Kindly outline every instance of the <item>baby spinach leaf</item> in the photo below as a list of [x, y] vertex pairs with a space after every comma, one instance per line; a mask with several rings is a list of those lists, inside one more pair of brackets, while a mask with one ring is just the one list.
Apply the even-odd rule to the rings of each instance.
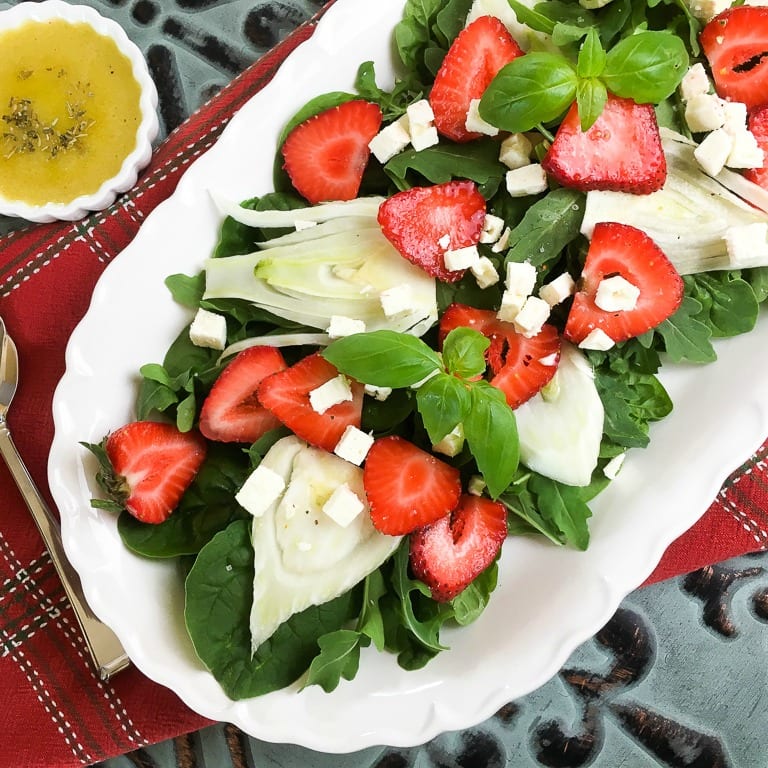
[[727, 271], [701, 273], [684, 277], [688, 295], [693, 296], [702, 306], [702, 311], [697, 315], [697, 319], [706, 324], [711, 330], [714, 337], [730, 337], [752, 330], [757, 320], [759, 309], [758, 301], [751, 286], [736, 273]]
[[171, 293], [174, 300], [178, 303], [189, 308], [194, 309], [198, 308], [205, 289], [205, 275], [201, 272], [194, 276], [190, 276], [183, 274], [174, 274], [166, 278], [165, 283]]
[[711, 329], [697, 318], [702, 309], [701, 303], [690, 296], [686, 296], [677, 311], [669, 318], [663, 321], [656, 329], [664, 342], [667, 353], [672, 361], [677, 362], [707, 363], [716, 360], [716, 353], [710, 341], [712, 334]]

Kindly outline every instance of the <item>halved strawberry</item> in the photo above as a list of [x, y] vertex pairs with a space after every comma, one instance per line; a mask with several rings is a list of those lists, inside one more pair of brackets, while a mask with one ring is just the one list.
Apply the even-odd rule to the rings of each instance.
[[661, 189], [666, 178], [666, 162], [653, 106], [649, 104], [637, 104], [632, 100], [609, 95], [603, 111], [592, 126], [585, 132], [581, 130], [577, 104], [573, 103], [557, 132], [553, 143], [542, 161], [543, 168], [563, 186], [585, 191], [594, 190], [609, 190], [640, 194], [646, 194]]
[[312, 204], [328, 201], [354, 199], [358, 194], [362, 178], [370, 155], [369, 142], [378, 132], [382, 122], [382, 112], [377, 104], [357, 99], [328, 109], [301, 123], [289, 133], [281, 149], [284, 159], [284, 167], [297, 191]]
[[440, 134], [454, 141], [463, 142], [478, 138], [480, 134], [468, 131], [465, 125], [470, 102], [481, 97], [492, 80], [502, 67], [523, 53], [502, 22], [494, 16], [487, 15], [479, 17], [462, 30], [452, 43], [437, 73], [429, 98], [434, 115], [434, 123]]
[[266, 377], [258, 387], [258, 397], [261, 403], [298, 437], [315, 446], [330, 451], [334, 449], [348, 424], [360, 428], [363, 396], [363, 385], [350, 379], [352, 399], [333, 405], [322, 413], [315, 410], [310, 403], [310, 393], [317, 388], [339, 375], [338, 370], [317, 352], [304, 358], [290, 367]]
[[553, 325], [545, 324], [539, 333], [529, 338], [517, 332], [513, 324], [498, 319], [495, 312], [456, 303], [447, 308], [440, 320], [439, 333], [440, 345], [451, 330], [458, 327], [473, 328], [487, 337], [492, 342], [485, 355], [492, 374], [489, 383], [503, 391], [511, 408], [516, 408], [535, 394], [550, 381], [556, 371], [560, 353], [560, 338], [557, 330]]
[[[655, 327], [674, 313], [682, 301], [684, 285], [682, 279], [674, 266], [651, 238], [642, 231], [629, 225], [611, 222], [603, 222], [595, 225], [578, 289], [575, 295], [566, 323], [564, 337], [578, 345], [594, 329], [599, 328], [617, 343], [639, 335]], [[634, 309], [607, 311], [597, 306], [595, 299], [601, 279], [618, 275], [640, 290]]]
[[762, 168], [745, 169], [744, 174], [746, 178], [764, 188], [768, 190], [768, 106], [764, 106], [750, 111], [748, 118], [748, 129], [754, 136], [763, 153], [764, 162]]
[[461, 484], [459, 470], [444, 462], [405, 439], [398, 436], [387, 436], [376, 440], [367, 454], [364, 466], [363, 481], [373, 524], [380, 532], [391, 535], [403, 535], [446, 515], [456, 506], [461, 492]]
[[404, 257], [438, 279], [451, 282], [460, 279], [466, 270], [449, 270], [445, 267], [444, 256], [446, 250], [478, 244], [486, 212], [486, 202], [472, 181], [452, 181], [427, 187], [415, 187], [396, 193], [385, 201], [379, 208], [378, 221], [385, 236]]
[[206, 443], [202, 436], [195, 431], [182, 433], [172, 424], [147, 421], [131, 422], [109, 434], [102, 444], [111, 465], [111, 473], [103, 466], [98, 478], [112, 499], [140, 521], [153, 524], [160, 523], [168, 518], [193, 480], [206, 456]]
[[248, 348], [237, 354], [221, 373], [203, 403], [199, 419], [199, 429], [206, 438], [215, 441], [253, 443], [270, 430], [280, 425], [280, 421], [259, 402], [257, 395], [258, 386], [265, 377], [287, 367], [282, 354], [276, 347], [256, 346]]
[[454, 598], [491, 564], [497, 555], [507, 535], [507, 514], [504, 505], [484, 497], [466, 494], [461, 496], [458, 506], [451, 514], [413, 532], [410, 538], [410, 563], [414, 575], [430, 587], [433, 599], [443, 602]]
[[727, 9], [708, 22], [700, 34], [701, 46], [709, 63], [716, 91], [722, 98], [745, 103], [750, 108], [768, 104], [768, 6], [743, 5]]

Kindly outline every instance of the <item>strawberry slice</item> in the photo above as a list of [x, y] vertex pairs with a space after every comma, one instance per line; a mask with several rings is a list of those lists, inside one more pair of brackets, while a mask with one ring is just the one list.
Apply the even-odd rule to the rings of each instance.
[[461, 492], [460, 471], [403, 438], [394, 435], [376, 439], [365, 459], [363, 477], [364, 487], [369, 504], [372, 523], [380, 532], [391, 535], [403, 535], [447, 515], [457, 504]]
[[212, 441], [253, 443], [270, 430], [280, 425], [280, 421], [259, 402], [257, 395], [258, 386], [265, 377], [287, 367], [282, 354], [277, 348], [266, 346], [256, 346], [245, 349], [235, 356], [218, 377], [202, 405], [199, 420], [199, 429], [204, 436]]
[[284, 167], [297, 191], [312, 204], [328, 201], [351, 200], [358, 195], [361, 181], [371, 153], [368, 144], [378, 132], [382, 122], [382, 112], [377, 104], [357, 99], [328, 109], [302, 122], [290, 132], [281, 149], [284, 160]]
[[716, 91], [722, 98], [745, 103], [750, 109], [768, 103], [768, 7], [747, 5], [727, 9], [708, 22], [700, 34], [701, 46], [709, 63]]
[[744, 174], [747, 179], [768, 190], [768, 106], [751, 110], [748, 116], [748, 129], [754, 136], [759, 146], [763, 153], [764, 162], [762, 168], [745, 169]]
[[609, 95], [603, 111], [592, 126], [585, 133], [581, 130], [577, 104], [574, 102], [557, 131], [553, 143], [542, 161], [543, 168], [564, 186], [583, 191], [606, 190], [643, 194], [655, 191], [662, 187], [666, 178], [666, 162], [653, 106], [649, 104], [637, 104], [632, 100]]
[[484, 497], [464, 494], [460, 499], [457, 507], [451, 514], [413, 532], [410, 539], [410, 562], [414, 575], [430, 587], [433, 599], [442, 602], [453, 599], [494, 561], [507, 535], [507, 514], [504, 505]]
[[464, 275], [465, 270], [447, 270], [444, 261], [445, 251], [478, 244], [486, 212], [486, 202], [472, 181], [451, 181], [428, 187], [416, 187], [396, 193], [385, 201], [379, 208], [378, 221], [384, 234], [402, 256], [421, 268], [432, 276], [444, 281], [451, 282], [458, 280]]
[[312, 407], [309, 393], [339, 375], [338, 370], [318, 353], [314, 353], [287, 368], [264, 378], [257, 391], [259, 401], [296, 435], [312, 445], [330, 451], [334, 449], [348, 425], [360, 427], [364, 386], [358, 382], [349, 380], [353, 399], [335, 404], [320, 413]]
[[[683, 297], [683, 281], [675, 267], [648, 235], [633, 226], [612, 222], [596, 223], [583, 270], [579, 288], [574, 297], [564, 332], [564, 337], [578, 345], [595, 329], [600, 329], [617, 343], [639, 335], [655, 327], [678, 309]], [[602, 310], [595, 302], [598, 286], [603, 278], [619, 275], [640, 290], [634, 309], [614, 311]]]
[[109, 434], [102, 444], [111, 465], [111, 473], [103, 467], [99, 479], [111, 498], [141, 522], [156, 524], [165, 521], [176, 507], [197, 473], [206, 456], [206, 442], [198, 432], [181, 433], [173, 424], [147, 421], [131, 422]]
[[462, 30], [452, 43], [437, 73], [429, 98], [434, 115], [434, 123], [440, 134], [456, 142], [467, 142], [482, 135], [467, 130], [465, 125], [471, 101], [481, 97], [492, 80], [502, 67], [523, 53], [502, 22], [494, 16], [487, 15], [479, 17]]
[[439, 333], [440, 345], [451, 330], [458, 327], [470, 327], [485, 335], [491, 342], [485, 356], [491, 371], [490, 383], [503, 391], [511, 408], [516, 408], [535, 394], [551, 380], [557, 368], [560, 352], [560, 338], [557, 330], [553, 325], [545, 324], [539, 333], [529, 339], [516, 331], [513, 324], [498, 319], [495, 312], [456, 303], [448, 307], [440, 320]]

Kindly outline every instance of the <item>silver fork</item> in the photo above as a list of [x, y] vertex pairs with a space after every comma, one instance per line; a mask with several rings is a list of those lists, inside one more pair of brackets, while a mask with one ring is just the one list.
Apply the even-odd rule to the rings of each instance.
[[7, 332], [2, 318], [0, 318], [0, 451], [32, 515], [58, 574], [82, 631], [91, 656], [101, 679], [106, 681], [113, 675], [127, 667], [130, 662], [120, 642], [113, 632], [93, 614], [84, 597], [79, 576], [67, 559], [62, 542], [59, 523], [45, 502], [23, 462], [13, 442], [6, 420], [7, 413], [16, 391], [18, 380], [18, 356], [16, 346]]

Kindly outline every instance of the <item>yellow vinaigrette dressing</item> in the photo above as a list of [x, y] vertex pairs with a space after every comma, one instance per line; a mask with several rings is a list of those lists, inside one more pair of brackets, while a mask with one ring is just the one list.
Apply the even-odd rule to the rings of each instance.
[[136, 146], [138, 128], [141, 121], [139, 84], [133, 75], [131, 63], [112, 39], [98, 33], [88, 24], [54, 20], [30, 21], [0, 34], [0, 197], [33, 205], [70, 202], [80, 195], [96, 193], [102, 183], [118, 173], [125, 159]]

